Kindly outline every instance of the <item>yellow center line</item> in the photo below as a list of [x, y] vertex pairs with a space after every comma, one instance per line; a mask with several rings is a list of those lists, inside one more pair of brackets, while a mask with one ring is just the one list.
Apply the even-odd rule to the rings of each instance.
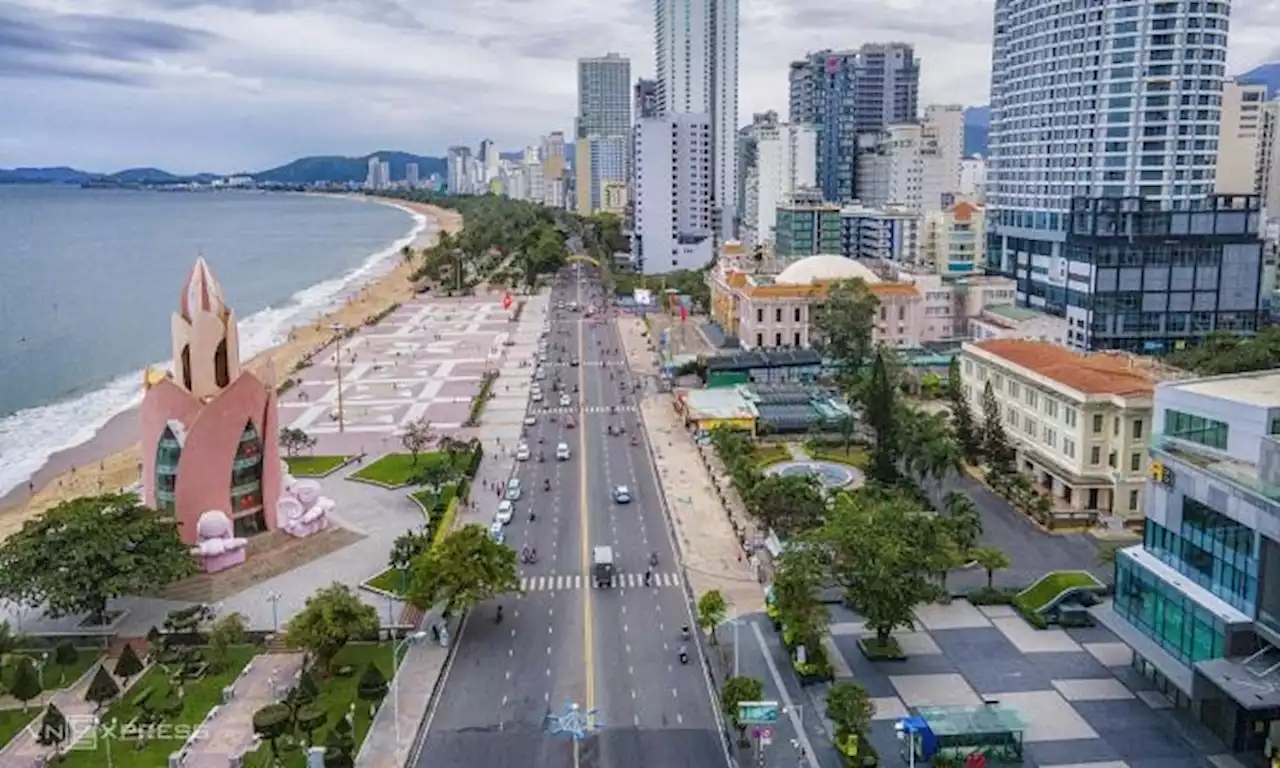
[[[595, 709], [595, 678], [594, 655], [593, 607], [594, 577], [591, 554], [590, 529], [588, 507], [588, 459], [585, 418], [577, 425], [579, 433], [579, 453], [577, 461], [580, 471], [580, 517], [582, 569], [587, 587], [583, 594], [583, 644], [586, 673], [585, 709], [589, 711]], [[578, 369], [579, 391], [578, 403], [584, 405], [587, 394], [586, 381], [586, 326], [579, 315], [579, 365]], [[580, 281], [577, 287], [577, 296], [580, 312], [583, 306], [582, 286]]]

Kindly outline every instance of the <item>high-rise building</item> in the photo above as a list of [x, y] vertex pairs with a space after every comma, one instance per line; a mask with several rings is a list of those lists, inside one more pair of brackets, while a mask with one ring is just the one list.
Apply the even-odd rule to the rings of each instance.
[[937, 143], [943, 191], [947, 193], [956, 193], [960, 190], [961, 178], [961, 165], [964, 155], [964, 106], [956, 104], [935, 105], [927, 105], [924, 110], [923, 123], [931, 130]]
[[410, 162], [406, 164], [406, 170], [405, 181], [407, 186], [411, 188], [415, 188], [420, 184], [419, 173], [419, 167], [417, 163]]
[[[1254, 332], [1263, 317], [1263, 255], [1258, 230], [1261, 208], [1257, 197], [1214, 197], [1214, 174], [1227, 43], [1228, 3], [1136, 0], [1089, 13], [1055, 0], [999, 0], [995, 3], [988, 180], [988, 269], [1018, 280], [1020, 303], [1068, 318], [1072, 343], [1083, 348], [1117, 348], [1157, 355], [1197, 341], [1214, 331]], [[1050, 83], [1041, 73], [1055, 72]]]
[[[949, 185], [945, 177], [951, 164], [944, 156], [943, 146], [934, 127], [923, 122], [891, 124], [884, 131], [859, 135], [856, 169], [856, 198], [868, 206], [879, 207], [894, 204], [919, 212], [938, 211], [949, 205], [959, 185], [958, 173]], [[958, 170], [958, 157], [954, 165]]]
[[706, 114], [710, 124], [713, 162], [712, 187], [712, 204], [718, 213], [717, 230], [727, 238], [736, 232], [738, 185], [737, 176], [738, 63], [739, 0], [655, 0], [655, 54], [657, 69], [657, 95], [663, 114]]
[[390, 170], [389, 165], [386, 161], [382, 161], [378, 156], [373, 156], [368, 159], [366, 179], [364, 185], [367, 189], [376, 190], [382, 190], [390, 187]]
[[484, 139], [480, 144], [478, 159], [481, 166], [481, 176], [476, 180], [480, 184], [487, 184], [500, 177], [501, 161], [500, 153], [495, 142], [489, 139]]
[[793, 200], [797, 193], [811, 191], [816, 186], [816, 134], [811, 126], [775, 122], [771, 125], [761, 124], [756, 126], [751, 162], [744, 174], [746, 180], [744, 196], [742, 240], [759, 245], [773, 242], [777, 208], [779, 204]]
[[960, 176], [960, 183], [958, 189], [960, 196], [981, 203], [986, 200], [986, 161], [980, 157], [961, 159]]
[[636, 120], [661, 116], [662, 110], [658, 89], [658, 82], [654, 80], [641, 78], [636, 81], [633, 93], [633, 115]]
[[710, 195], [712, 170], [711, 136], [712, 128], [706, 113], [675, 113], [659, 118], [647, 118], [639, 121], [636, 128], [636, 164], [634, 211], [635, 226], [632, 237], [632, 257], [645, 274], [661, 274], [679, 270], [698, 269], [710, 262], [713, 256], [713, 225]]
[[915, 122], [918, 118], [919, 65], [912, 46], [905, 43], [864, 44], [857, 50], [821, 50], [791, 63], [789, 73], [790, 97], [789, 122], [814, 124], [818, 139], [818, 178], [825, 198], [831, 202], [847, 202], [856, 198], [855, 177], [857, 138], [860, 134], [880, 133], [893, 123]]
[[575, 129], [575, 175], [578, 213], [587, 215], [600, 210], [604, 186], [612, 182], [626, 183], [629, 173], [630, 158], [632, 89], [629, 60], [614, 52], [601, 57], [585, 58], [578, 61], [578, 112]]
[[448, 149], [446, 162], [447, 166], [447, 177], [446, 181], [448, 192], [453, 195], [467, 195], [474, 194], [475, 190], [472, 183], [473, 175], [472, 164], [473, 160], [470, 147], [464, 146], [453, 146]]
[[1215, 183], [1215, 191], [1220, 194], [1249, 193], [1260, 195], [1267, 218], [1274, 219], [1280, 215], [1280, 99], [1268, 99], [1266, 85], [1226, 83], [1222, 96], [1222, 111]]

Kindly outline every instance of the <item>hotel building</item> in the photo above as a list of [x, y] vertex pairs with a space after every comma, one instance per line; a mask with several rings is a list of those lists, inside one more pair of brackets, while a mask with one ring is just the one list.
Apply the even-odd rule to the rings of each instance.
[[664, 117], [641, 119], [636, 126], [635, 152], [636, 160], [634, 211], [635, 227], [632, 236], [632, 260], [644, 274], [662, 274], [674, 271], [701, 269], [713, 259], [712, 180], [711, 124], [706, 114], [676, 113]]
[[1002, 407], [1002, 424], [1016, 454], [1016, 468], [1030, 477], [1038, 489], [1051, 498], [1054, 519], [1063, 522], [1096, 522], [1141, 526], [1143, 518], [1143, 493], [1147, 470], [1146, 444], [1152, 429], [1152, 402], [1155, 385], [1167, 374], [1147, 362], [1122, 353], [1077, 353], [1050, 342], [1024, 339], [995, 339], [963, 344], [961, 355], [961, 374], [965, 393], [977, 421], [982, 419], [984, 390], [989, 381]]
[[1165, 353], [1217, 331], [1253, 333], [1263, 317], [1261, 214], [1259, 198], [1213, 196], [1230, 3], [1214, 1], [1141, 0], [1085, 7], [1055, 0], [996, 0], [994, 14], [991, 121], [987, 185], [989, 270], [1018, 280], [1020, 303], [1068, 318], [1074, 335], [1088, 348], [1116, 348], [1151, 354]]
[[815, 169], [816, 136], [811, 126], [777, 123], [775, 113], [770, 112], [773, 122], [753, 123], [748, 155], [749, 163], [742, 166], [744, 180], [742, 240], [753, 245], [761, 245], [774, 242], [777, 207], [814, 188], [816, 182]]
[[604, 187], [612, 182], [627, 183], [631, 151], [631, 109], [633, 96], [629, 60], [614, 52], [601, 57], [585, 58], [578, 60], [578, 115], [576, 121], [575, 175], [578, 213], [586, 216], [601, 209], [603, 203]]
[[1280, 740], [1280, 549], [1280, 372], [1268, 372], [1161, 383], [1154, 392], [1144, 543], [1117, 552], [1114, 603], [1093, 608], [1095, 617], [1134, 649], [1133, 664], [1179, 707], [1190, 711], [1235, 752], [1255, 752]]

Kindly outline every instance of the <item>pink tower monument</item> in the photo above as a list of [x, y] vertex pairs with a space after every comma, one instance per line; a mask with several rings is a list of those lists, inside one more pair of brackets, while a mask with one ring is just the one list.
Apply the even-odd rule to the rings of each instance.
[[192, 553], [208, 572], [218, 571], [244, 562], [247, 539], [277, 528], [277, 503], [281, 498], [284, 479], [278, 443], [276, 387], [241, 366], [235, 314], [226, 306], [221, 287], [201, 257], [192, 269], [172, 322], [173, 371], [147, 370], [141, 416], [140, 442], [145, 500], [148, 505], [176, 516], [183, 541], [193, 545]]

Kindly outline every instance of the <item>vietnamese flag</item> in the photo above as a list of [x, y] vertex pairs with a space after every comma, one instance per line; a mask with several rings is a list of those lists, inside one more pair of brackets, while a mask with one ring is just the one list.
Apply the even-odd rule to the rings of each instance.
[[684, 322], [687, 320], [687, 307], [682, 303], [680, 307], [681, 313], [681, 321]]
[[503, 309], [510, 309], [513, 300], [510, 291], [505, 292], [502, 300], [502, 305]]

